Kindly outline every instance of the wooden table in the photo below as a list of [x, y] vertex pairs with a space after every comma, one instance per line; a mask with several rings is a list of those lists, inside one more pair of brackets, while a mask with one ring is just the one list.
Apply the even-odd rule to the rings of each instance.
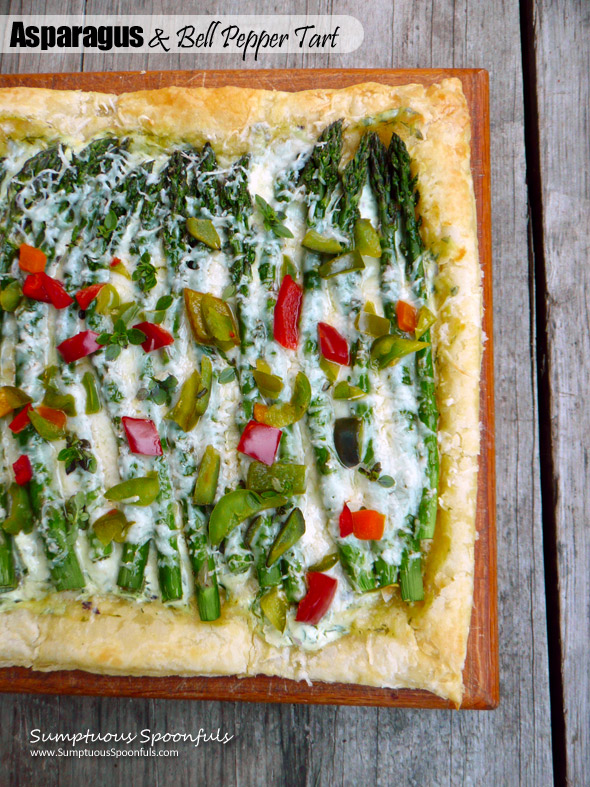
[[[414, 711], [385, 709], [10, 695], [0, 696], [0, 784], [73, 784], [99, 779], [101, 784], [298, 784], [549, 785], [552, 781], [588, 784], [590, 742], [588, 646], [590, 642], [590, 506], [587, 492], [590, 414], [584, 396], [590, 371], [589, 309], [585, 289], [589, 285], [590, 176], [588, 96], [590, 6], [586, 0], [531, 0], [495, 2], [480, 0], [373, 0], [362, 5], [350, 0], [310, 1], [304, 7], [310, 13], [348, 13], [360, 17], [366, 33], [363, 47], [352, 55], [270, 55], [258, 60], [259, 67], [484, 67], [490, 71], [494, 290], [501, 705], [493, 712]], [[28, 741], [34, 727], [53, 732], [91, 731], [220, 732], [235, 736], [229, 743], [177, 744], [178, 758], [109, 759], [33, 758]], [[2, 73], [244, 67], [238, 55], [60, 55], [1, 56]], [[201, 3], [190, 8], [173, 0], [156, 4], [147, 0], [140, 4], [142, 12], [271, 13], [302, 10], [300, 3], [275, 1]], [[109, 0], [16, 3], [3, 0], [0, 13], [111, 13], [127, 9]]]

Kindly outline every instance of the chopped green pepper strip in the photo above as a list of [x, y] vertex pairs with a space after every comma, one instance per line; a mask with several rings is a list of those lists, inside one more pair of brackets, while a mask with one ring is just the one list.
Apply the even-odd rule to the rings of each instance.
[[0, 409], [3, 415], [4, 414], [32, 402], [32, 398], [19, 388], [13, 386], [5, 385], [0, 387]]
[[389, 334], [390, 328], [390, 323], [388, 319], [367, 311], [366, 310], [359, 313], [355, 322], [355, 327], [361, 332], [377, 338], [378, 337]]
[[53, 441], [61, 439], [65, 437], [65, 429], [44, 418], [32, 408], [29, 412], [29, 418], [34, 428], [42, 438], [48, 441]]
[[423, 342], [404, 338], [394, 335], [388, 335], [377, 338], [373, 343], [371, 347], [371, 358], [374, 363], [379, 369], [383, 369], [394, 363], [402, 357], [426, 348], [430, 346], [430, 342]]
[[153, 503], [159, 494], [160, 488], [157, 474], [153, 473], [146, 476], [129, 479], [112, 487], [105, 492], [105, 498], [109, 500], [128, 503], [140, 506], [147, 506]]
[[193, 495], [193, 502], [197, 505], [213, 505], [217, 489], [221, 460], [220, 454], [212, 445], [208, 445], [205, 450], [199, 469]]
[[84, 372], [82, 379], [82, 383], [86, 393], [86, 405], [85, 410], [86, 414], [94, 414], [101, 411], [101, 405], [96, 380], [92, 372]]
[[334, 258], [324, 263], [317, 269], [320, 277], [326, 279], [332, 278], [339, 275], [365, 269], [365, 264], [360, 253], [356, 249], [352, 251]]
[[202, 219], [191, 217], [186, 222], [187, 229], [190, 235], [210, 248], [216, 250], [221, 249], [221, 241], [218, 233], [212, 221], [208, 219]]
[[281, 496], [272, 492], [256, 493], [250, 490], [238, 489], [224, 495], [218, 502], [212, 512], [209, 522], [209, 531], [210, 541], [213, 546], [217, 545], [233, 530], [242, 522], [264, 510], [280, 507], [287, 502], [287, 497]]
[[75, 400], [74, 396], [71, 394], [62, 394], [54, 385], [47, 385], [42, 403], [42, 404], [54, 409], [60, 410], [64, 412], [69, 416], [76, 416], [77, 414]]
[[199, 344], [216, 346], [225, 351], [239, 345], [239, 333], [234, 316], [229, 305], [221, 299], [214, 296], [185, 288], [184, 295], [186, 311], [194, 338]]
[[415, 333], [416, 340], [419, 340], [429, 329], [436, 321], [436, 315], [424, 305], [419, 311]]
[[4, 521], [2, 526], [5, 531], [13, 535], [23, 532], [27, 534], [31, 533], [34, 525], [33, 518], [33, 513], [27, 489], [23, 486], [21, 486], [16, 483], [12, 483], [8, 490], [11, 502], [10, 507], [10, 514]]
[[107, 282], [100, 290], [97, 295], [95, 301], [95, 312], [102, 315], [109, 315], [120, 306], [120, 298], [116, 288]]
[[306, 529], [304, 516], [299, 508], [294, 508], [289, 514], [271, 547], [266, 562], [266, 567], [271, 567], [282, 555], [299, 541], [304, 534]]
[[0, 293], [0, 305], [1, 309], [7, 312], [14, 312], [21, 302], [23, 295], [22, 288], [19, 282], [15, 280], [9, 283]]
[[252, 373], [260, 393], [267, 398], [276, 399], [284, 388], [284, 384], [278, 376], [256, 369]]
[[379, 236], [369, 219], [359, 218], [355, 224], [354, 230], [355, 248], [362, 254], [370, 257], [377, 258], [381, 257], [382, 251]]
[[357, 417], [348, 417], [336, 419], [334, 427], [334, 443], [339, 459], [344, 466], [349, 468], [357, 466], [361, 462], [362, 423], [361, 419]]
[[183, 384], [178, 401], [166, 417], [174, 422], [185, 432], [190, 432], [196, 425], [200, 418], [206, 411], [210, 397], [213, 373], [211, 360], [205, 357], [201, 361], [201, 372], [195, 370]]
[[322, 573], [327, 571], [334, 567], [338, 563], [339, 559], [338, 553], [330, 553], [332, 554], [325, 555], [322, 559], [308, 569], [306, 569], [310, 572], [315, 572]]
[[321, 253], [330, 254], [339, 254], [343, 249], [342, 245], [336, 238], [325, 236], [313, 229], [309, 229], [304, 237], [302, 241], [302, 245], [309, 250]]
[[338, 400], [353, 400], [361, 398], [367, 393], [357, 386], [351, 385], [345, 381], [341, 381], [334, 387], [334, 398]]
[[247, 480], [247, 487], [252, 490], [258, 492], [271, 490], [277, 493], [290, 496], [306, 493], [306, 466], [301, 464], [294, 464], [283, 462], [275, 462], [271, 467], [258, 462], [254, 461], [249, 465]]
[[275, 586], [261, 597], [260, 602], [261, 611], [269, 621], [279, 632], [283, 633], [286, 625], [286, 620], [288, 607], [288, 603], [279, 585]]
[[341, 366], [324, 358], [324, 356], [320, 354], [319, 365], [322, 370], [330, 382], [334, 382], [337, 380]]
[[247, 528], [245, 532], [243, 541], [244, 547], [251, 550], [256, 539], [258, 533], [261, 527], [264, 522], [264, 518], [262, 516], [258, 516], [251, 521]]
[[290, 425], [300, 420], [307, 410], [311, 401], [311, 387], [307, 376], [302, 372], [298, 372], [295, 381], [292, 396], [289, 403], [281, 403], [275, 404], [267, 408], [262, 418], [261, 422], [267, 425], [280, 428]]
[[114, 509], [99, 517], [93, 524], [93, 529], [100, 542], [107, 547], [113, 540], [117, 543], [124, 543], [127, 533], [133, 522], [128, 521], [123, 512]]

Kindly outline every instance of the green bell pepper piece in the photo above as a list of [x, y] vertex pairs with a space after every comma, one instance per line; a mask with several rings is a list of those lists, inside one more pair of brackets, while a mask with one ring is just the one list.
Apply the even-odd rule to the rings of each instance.
[[213, 546], [217, 546], [225, 537], [241, 523], [264, 510], [280, 507], [288, 501], [287, 497], [270, 492], [266, 492], [259, 494], [247, 489], [238, 489], [224, 495], [217, 503], [211, 514], [209, 522], [209, 531], [210, 541]]
[[95, 312], [102, 315], [109, 315], [120, 306], [120, 298], [118, 292], [114, 286], [108, 283], [105, 283], [98, 293], [95, 300]]
[[146, 476], [129, 479], [112, 487], [105, 492], [105, 499], [141, 506], [147, 506], [153, 503], [159, 494], [160, 488], [157, 474], [153, 473]]
[[372, 361], [379, 369], [383, 369], [399, 360], [400, 358], [423, 349], [431, 345], [429, 342], [423, 342], [404, 338], [394, 335], [386, 335], [378, 338], [373, 342], [370, 353]]
[[221, 459], [219, 452], [211, 445], [207, 445], [199, 469], [193, 495], [193, 502], [197, 505], [213, 505], [217, 488], [219, 476]]
[[113, 541], [117, 543], [124, 543], [127, 533], [133, 522], [128, 521], [123, 512], [114, 509], [99, 517], [93, 524], [93, 528], [99, 541], [106, 547]]
[[252, 373], [260, 393], [267, 398], [276, 399], [284, 388], [284, 384], [278, 376], [256, 369]]
[[208, 219], [202, 219], [191, 217], [186, 221], [187, 230], [190, 235], [210, 248], [216, 250], [221, 249], [221, 241], [218, 233], [212, 221]]
[[42, 403], [42, 404], [54, 409], [60, 410], [64, 412], [69, 416], [73, 416], [77, 415], [74, 395], [70, 394], [62, 394], [54, 385], [47, 385]]
[[19, 282], [15, 280], [9, 283], [0, 293], [0, 305], [1, 309], [7, 312], [14, 312], [17, 308], [21, 301], [23, 296], [22, 288]]
[[324, 356], [320, 355], [319, 365], [322, 370], [328, 379], [332, 383], [336, 381], [338, 377], [341, 366], [324, 358]]
[[267, 425], [280, 428], [290, 425], [300, 420], [307, 410], [311, 401], [311, 387], [308, 379], [303, 372], [297, 372], [292, 395], [289, 403], [280, 403], [272, 405], [266, 409], [263, 418], [261, 422]]
[[425, 306], [423, 306], [419, 311], [415, 333], [416, 340], [419, 340], [429, 329], [436, 321], [436, 315]]
[[29, 412], [29, 418], [34, 428], [42, 438], [48, 441], [53, 441], [61, 439], [65, 437], [65, 430], [61, 427], [49, 421], [41, 416], [33, 408]]
[[327, 571], [334, 567], [338, 563], [339, 559], [338, 553], [330, 553], [332, 554], [325, 555], [322, 559], [312, 566], [307, 569], [308, 572], [315, 572], [322, 573]]
[[285, 629], [288, 603], [279, 586], [275, 586], [268, 592], [261, 597], [260, 602], [261, 611], [273, 626], [282, 633]]
[[174, 422], [185, 432], [190, 432], [196, 425], [206, 410], [209, 402], [213, 376], [212, 364], [209, 358], [203, 357], [201, 364], [201, 372], [195, 370], [182, 386], [180, 395], [177, 403], [169, 412], [166, 417]]
[[86, 414], [94, 414], [101, 411], [101, 405], [96, 380], [92, 372], [85, 372], [82, 378], [82, 383], [86, 393], [86, 405], [85, 410]]
[[339, 275], [365, 269], [365, 264], [360, 253], [356, 249], [349, 252], [334, 258], [322, 264], [318, 269], [319, 276], [325, 279], [332, 278]]
[[329, 254], [337, 254], [343, 250], [342, 244], [335, 238], [322, 235], [313, 229], [309, 229], [301, 242], [303, 246], [312, 251]]
[[378, 233], [374, 228], [370, 220], [360, 218], [356, 221], [354, 229], [355, 247], [361, 254], [371, 257], [376, 258], [381, 257], [382, 250]]
[[247, 487], [252, 490], [258, 492], [271, 490], [277, 493], [290, 496], [306, 493], [306, 466], [302, 465], [283, 462], [275, 462], [272, 466], [268, 466], [254, 460], [249, 466], [247, 478]]
[[2, 527], [6, 532], [14, 535], [23, 532], [27, 534], [31, 533], [33, 529], [33, 513], [27, 489], [13, 482], [8, 489], [8, 493], [11, 501], [10, 508], [10, 514], [3, 522]]
[[378, 337], [389, 334], [390, 329], [390, 323], [388, 319], [367, 311], [360, 312], [355, 322], [356, 328], [363, 333], [367, 334], [374, 337]]
[[334, 398], [338, 400], [353, 400], [361, 398], [365, 396], [365, 392], [357, 386], [351, 385], [345, 381], [341, 381], [334, 387]]
[[299, 541], [305, 532], [305, 520], [301, 511], [299, 508], [294, 508], [289, 514], [278, 534], [269, 551], [266, 562], [266, 567], [271, 567], [287, 551]]

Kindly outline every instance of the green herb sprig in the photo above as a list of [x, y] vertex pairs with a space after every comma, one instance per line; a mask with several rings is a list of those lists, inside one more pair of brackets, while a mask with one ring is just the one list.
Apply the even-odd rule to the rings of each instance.
[[275, 236], [279, 238], [294, 238], [293, 234], [283, 223], [286, 218], [285, 212], [281, 211], [277, 211], [270, 205], [259, 195], [255, 195], [255, 202], [261, 216], [264, 228], [268, 231], [272, 231]]

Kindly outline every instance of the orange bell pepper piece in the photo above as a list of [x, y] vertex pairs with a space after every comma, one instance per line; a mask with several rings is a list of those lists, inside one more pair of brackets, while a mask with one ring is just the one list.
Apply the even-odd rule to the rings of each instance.
[[400, 300], [397, 302], [396, 309], [396, 315], [399, 328], [403, 331], [411, 333], [415, 332], [417, 324], [417, 309], [412, 305]]
[[43, 251], [27, 244], [21, 244], [19, 248], [19, 267], [24, 271], [31, 273], [39, 273], [44, 271], [47, 263], [47, 257]]
[[63, 411], [52, 408], [42, 404], [39, 404], [35, 409], [40, 416], [61, 429], [65, 427], [67, 420], [67, 415]]
[[356, 537], [361, 540], [379, 540], [383, 537], [385, 525], [385, 515], [374, 510], [364, 509], [356, 512], [352, 512], [353, 532]]

